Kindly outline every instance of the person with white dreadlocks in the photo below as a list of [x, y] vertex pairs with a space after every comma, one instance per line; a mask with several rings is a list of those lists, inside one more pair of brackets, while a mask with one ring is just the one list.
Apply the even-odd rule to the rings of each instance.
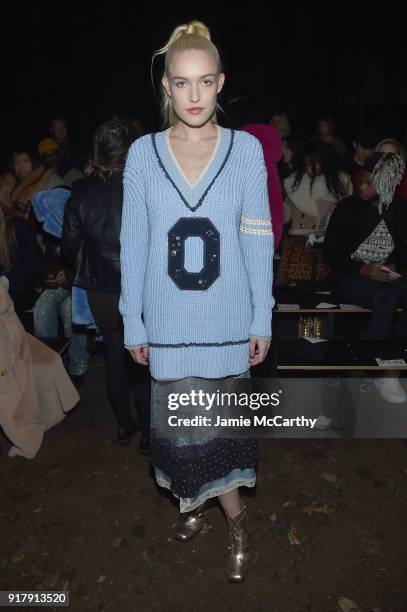
[[[373, 310], [366, 330], [362, 332], [361, 337], [374, 340], [389, 339], [393, 335], [399, 338], [407, 338], [407, 203], [395, 192], [405, 173], [405, 163], [399, 155], [392, 153], [374, 153], [364, 164], [361, 176], [360, 192], [341, 201], [332, 214], [325, 237], [324, 246], [324, 256], [333, 269], [333, 288], [341, 300]], [[393, 403], [407, 402], [407, 396], [394, 372], [388, 372], [387, 377], [374, 379], [374, 383], [383, 399]], [[403, 311], [397, 323], [393, 325], [397, 307], [402, 307]]]

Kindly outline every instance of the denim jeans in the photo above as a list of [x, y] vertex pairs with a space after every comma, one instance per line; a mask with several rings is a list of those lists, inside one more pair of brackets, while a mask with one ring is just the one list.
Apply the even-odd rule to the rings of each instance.
[[34, 322], [34, 333], [37, 338], [58, 337], [58, 322], [60, 317], [62, 321], [65, 337], [71, 338], [71, 343], [68, 351], [69, 355], [69, 373], [72, 375], [82, 375], [86, 373], [88, 367], [89, 355], [86, 348], [87, 342], [87, 336], [72, 331], [71, 295], [69, 291], [60, 287], [56, 289], [45, 289], [38, 299], [33, 308]]
[[[366, 308], [373, 309], [367, 331], [362, 335], [367, 339], [377, 340], [382, 339], [388, 339], [393, 335], [400, 338], [407, 338], [407, 279], [404, 277], [392, 283], [386, 283], [359, 276], [341, 273], [334, 279], [334, 291], [345, 301]], [[399, 317], [398, 324], [394, 325], [395, 314], [398, 307], [403, 307], [403, 312]]]

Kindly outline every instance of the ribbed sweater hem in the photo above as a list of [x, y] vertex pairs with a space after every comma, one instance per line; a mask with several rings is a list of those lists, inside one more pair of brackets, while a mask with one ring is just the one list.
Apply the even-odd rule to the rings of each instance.
[[150, 369], [152, 377], [156, 379], [177, 379], [189, 376], [197, 376], [205, 378], [221, 378], [227, 376], [240, 374], [249, 369], [249, 343], [237, 345], [214, 347], [191, 346], [179, 348], [158, 348], [150, 347], [149, 352]]

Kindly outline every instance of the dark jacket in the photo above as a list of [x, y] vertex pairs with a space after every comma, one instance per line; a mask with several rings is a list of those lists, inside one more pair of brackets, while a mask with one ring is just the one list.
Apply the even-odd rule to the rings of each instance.
[[65, 289], [70, 289], [72, 285], [72, 267], [61, 255], [60, 249], [61, 243], [60, 239], [44, 231], [42, 232], [42, 243], [44, 252], [41, 279], [41, 286], [43, 289], [56, 288], [56, 286], [50, 281], [49, 277], [54, 277], [61, 271], [65, 273], [66, 281], [63, 285], [57, 285]]
[[34, 229], [31, 223], [20, 217], [13, 217], [14, 233], [15, 238], [11, 249], [10, 266], [6, 268], [0, 266], [0, 275], [4, 274], [9, 279], [9, 293], [12, 295], [17, 292], [31, 291], [38, 285], [41, 277], [41, 270], [43, 262], [43, 254], [37, 241]]
[[108, 179], [104, 180], [100, 178], [94, 177], [78, 181], [73, 184], [71, 196], [65, 206], [61, 248], [62, 254], [74, 264], [74, 285], [93, 291], [119, 294], [121, 290], [120, 255], [120, 237], [123, 193], [122, 182], [123, 176], [121, 172], [116, 172]]
[[337, 204], [329, 222], [323, 245], [324, 256], [329, 265], [337, 272], [358, 275], [363, 262], [351, 259], [351, 255], [358, 247], [373, 231], [383, 218], [394, 241], [394, 248], [386, 263], [394, 263], [399, 272], [407, 267], [407, 204], [397, 194], [387, 208], [383, 204], [383, 213], [381, 217], [378, 208], [372, 204], [362, 200], [358, 194], [354, 194]]
[[34, 229], [31, 223], [20, 217], [14, 217], [12, 221], [14, 225], [14, 239], [10, 255], [10, 265], [7, 267], [0, 265], [0, 276], [5, 275], [9, 281], [9, 293], [11, 298], [14, 302], [15, 311], [19, 314], [28, 309], [31, 309], [38, 298], [38, 294], [36, 289], [40, 284], [41, 274], [41, 270], [43, 262], [43, 254], [37, 241]]

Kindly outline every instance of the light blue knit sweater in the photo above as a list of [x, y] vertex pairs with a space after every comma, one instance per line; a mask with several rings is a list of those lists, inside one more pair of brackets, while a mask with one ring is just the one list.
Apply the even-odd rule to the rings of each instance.
[[220, 138], [212, 160], [194, 187], [186, 180], [171, 151], [168, 139], [168, 130], [139, 138], [130, 148], [124, 173], [124, 197], [121, 236], [121, 257], [122, 285], [120, 308], [124, 323], [126, 347], [139, 346], [148, 342], [151, 375], [157, 379], [182, 378], [188, 376], [216, 378], [243, 373], [249, 368], [249, 335], [271, 338], [273, 241], [267, 187], [267, 177], [261, 145], [253, 136], [243, 132], [220, 128]]

